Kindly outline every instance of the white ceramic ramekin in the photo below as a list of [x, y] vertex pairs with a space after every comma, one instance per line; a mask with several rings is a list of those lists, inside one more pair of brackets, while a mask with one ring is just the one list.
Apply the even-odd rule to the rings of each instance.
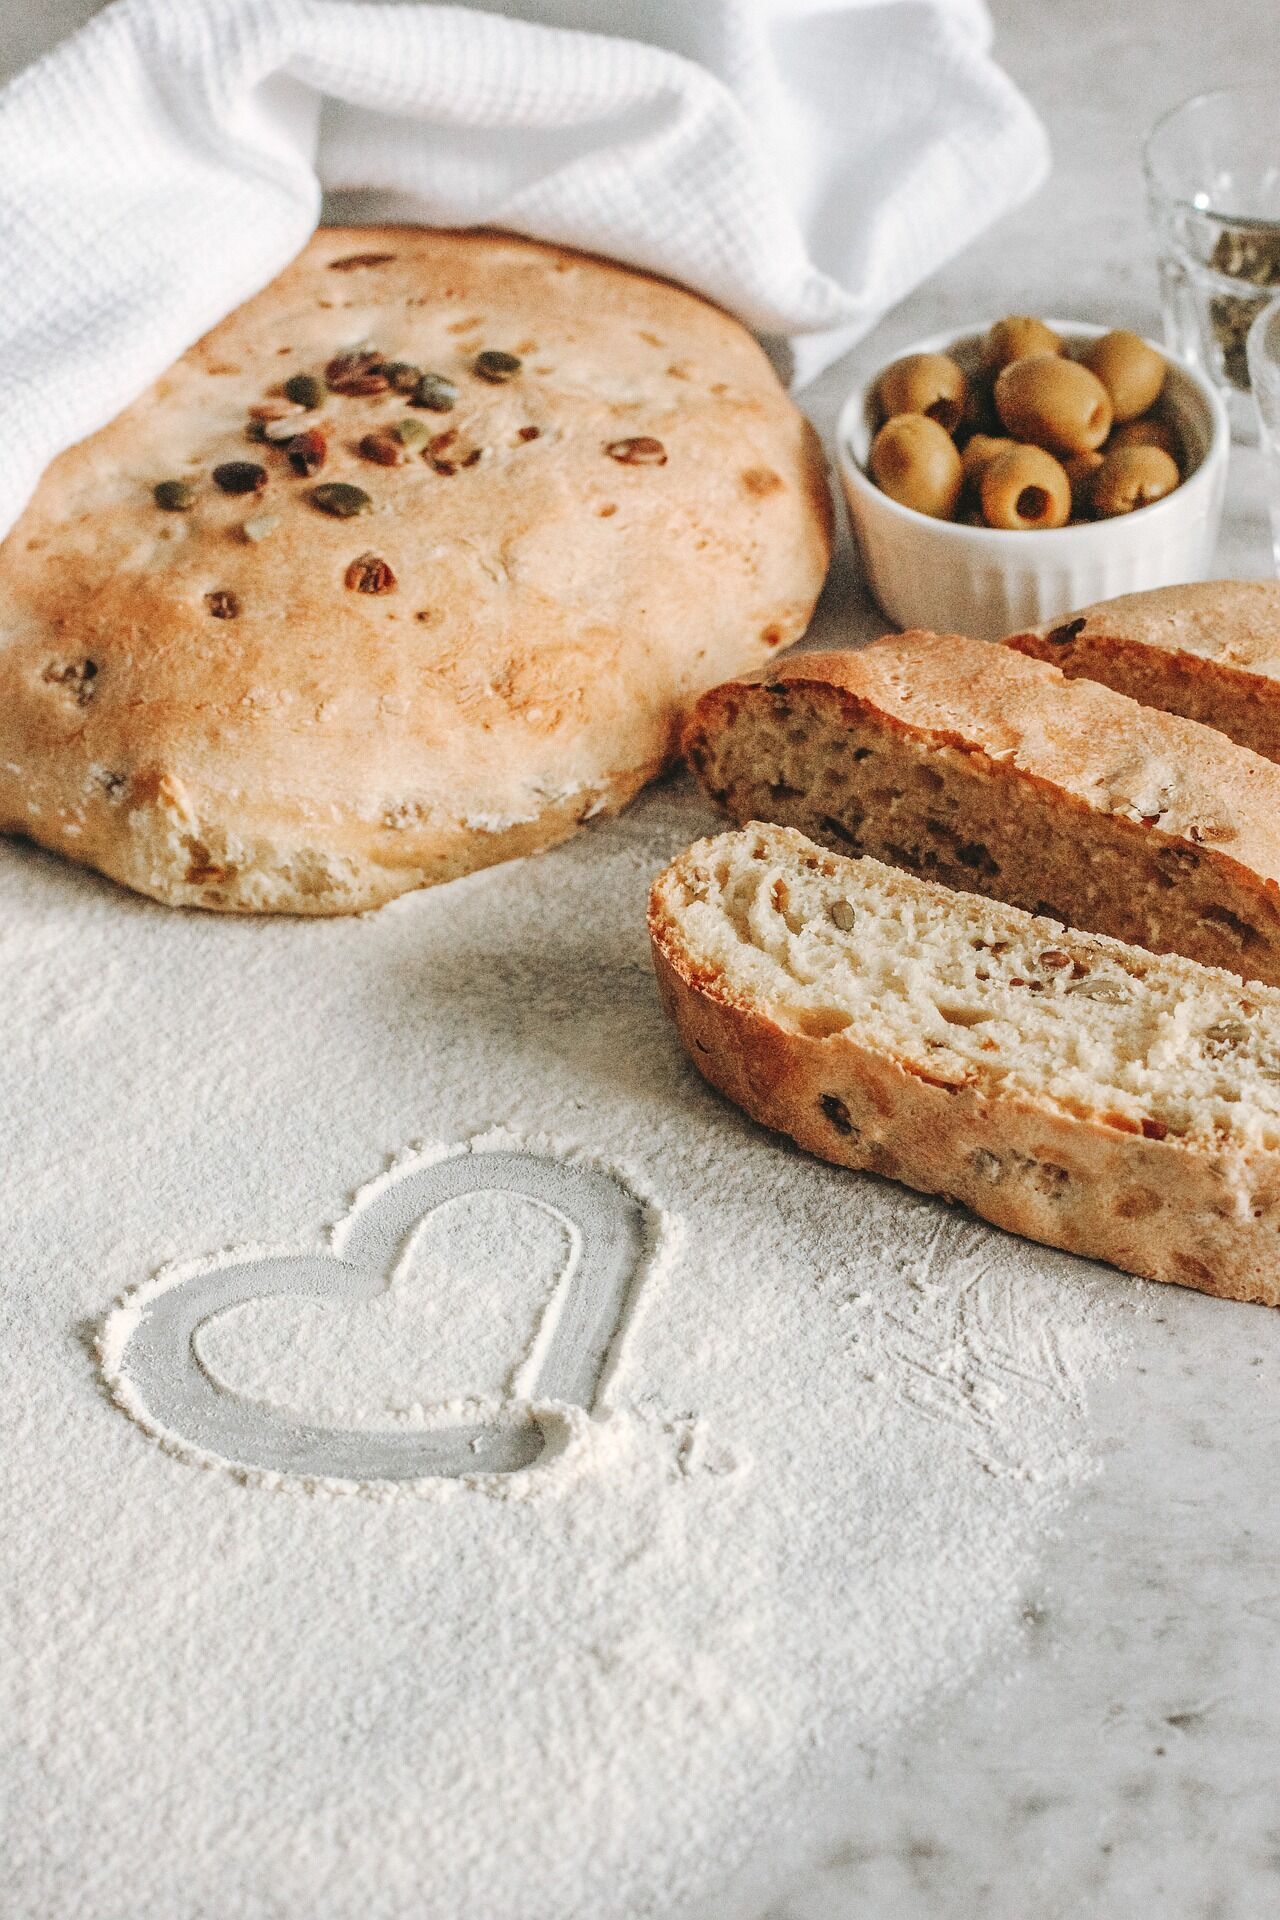
[[[1122, 517], [1038, 533], [977, 528], [932, 518], [895, 502], [877, 488], [864, 470], [875, 425], [871, 396], [874, 380], [854, 390], [841, 411], [837, 432], [838, 466], [869, 590], [888, 619], [899, 627], [952, 631], [995, 639], [1118, 594], [1205, 578], [1211, 566], [1225, 492], [1230, 434], [1223, 403], [1207, 379], [1160, 347], [1170, 369], [1160, 407], [1177, 427], [1186, 453], [1186, 479], [1166, 499]], [[948, 352], [969, 372], [977, 367], [984, 326], [922, 340], [903, 352]], [[1099, 325], [1049, 320], [1070, 349], [1108, 330]]]

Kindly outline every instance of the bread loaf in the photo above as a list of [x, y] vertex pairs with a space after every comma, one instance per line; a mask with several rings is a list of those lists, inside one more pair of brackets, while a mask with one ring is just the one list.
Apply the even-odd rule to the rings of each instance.
[[1208, 581], [1123, 596], [1036, 629], [1011, 636], [1006, 644], [1024, 654], [1049, 661], [1069, 677], [1095, 680], [1144, 703], [1208, 724], [1268, 759], [1280, 762], [1280, 581]]
[[699, 689], [767, 658], [803, 632], [826, 571], [830, 512], [820, 445], [746, 329], [707, 301], [637, 271], [511, 236], [394, 227], [319, 231], [286, 273], [216, 327], [119, 418], [57, 459], [0, 550], [0, 829], [19, 832], [166, 902], [225, 910], [339, 914], [551, 844], [591, 816], [618, 809], [675, 756], [683, 717]]
[[1055, 668], [989, 642], [911, 632], [887, 637], [856, 653], [792, 656], [762, 682], [732, 682], [702, 696], [685, 733], [686, 754], [710, 793], [739, 821], [754, 818], [788, 823], [837, 850], [869, 854], [930, 877], [1159, 951], [1178, 951], [1253, 978], [1280, 982], [1280, 768], [1198, 724], [1147, 708], [1094, 682], [1066, 680]]
[[648, 917], [661, 997], [698, 1072], [755, 1118], [823, 1158], [958, 1200], [997, 1226], [1134, 1272], [1240, 1300], [1280, 1304], [1280, 993], [1180, 957], [1160, 957], [909, 876], [872, 860], [833, 856], [791, 829], [757, 824], [695, 844], [653, 886]]

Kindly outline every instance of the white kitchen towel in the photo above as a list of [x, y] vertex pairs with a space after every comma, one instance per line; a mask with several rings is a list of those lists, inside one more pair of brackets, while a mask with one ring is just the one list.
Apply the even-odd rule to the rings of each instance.
[[811, 377], [894, 302], [1040, 181], [1047, 161], [1038, 120], [989, 56], [990, 22], [979, 0], [534, 0], [514, 18], [465, 6], [355, 4], [350, 0], [118, 0], [0, 94], [0, 248], [6, 293], [0, 307], [0, 532], [8, 530], [52, 456], [110, 419], [213, 322], [273, 277], [306, 242], [328, 190], [348, 215], [500, 227], [611, 255], [686, 283], [734, 311], [759, 332], [793, 338], [797, 379]]

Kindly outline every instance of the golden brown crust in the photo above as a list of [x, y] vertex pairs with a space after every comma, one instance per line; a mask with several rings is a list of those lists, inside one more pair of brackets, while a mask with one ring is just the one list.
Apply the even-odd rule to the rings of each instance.
[[[696, 690], [793, 642], [805, 628], [828, 564], [830, 513], [821, 449], [752, 338], [726, 314], [672, 285], [599, 260], [503, 235], [389, 228], [321, 231], [278, 281], [214, 329], [115, 422], [57, 459], [0, 553], [0, 829], [21, 832], [161, 900], [226, 909], [340, 913], [552, 843], [586, 817], [621, 806], [673, 756], [682, 715]], [[283, 452], [245, 440], [249, 406], [278, 398], [281, 381], [366, 338], [386, 354], [450, 376], [460, 389], [454, 412], [415, 412], [397, 392], [328, 399], [329, 458], [312, 480], [293, 475]], [[382, 467], [359, 454], [364, 434], [407, 415], [456, 439], [435, 456]], [[260, 497], [226, 496], [209, 481], [212, 467], [227, 460], [259, 460], [271, 475]], [[337, 480], [362, 486], [375, 510], [347, 521], [311, 505], [313, 485]], [[368, 552], [390, 564], [395, 590], [372, 595], [345, 584], [353, 561]], [[474, 376], [474, 355], [485, 348], [517, 353], [522, 371], [501, 385]], [[167, 477], [197, 482], [192, 511], [162, 512], [151, 489]], [[665, 462], [628, 464], [605, 449], [640, 435], [660, 440]], [[243, 537], [246, 518], [275, 513], [281, 523], [257, 545]], [[216, 618], [210, 596], [230, 594], [239, 612]]]
[[[684, 732], [685, 753], [708, 789], [739, 821], [753, 816], [788, 823], [840, 851], [866, 852], [930, 876], [1156, 950], [1175, 950], [1253, 978], [1280, 982], [1280, 769], [1211, 729], [1142, 705], [1090, 680], [1068, 681], [1056, 668], [1002, 646], [950, 636], [905, 632], [853, 653], [793, 655], [764, 677], [732, 682], [702, 695]], [[761, 739], [769, 727], [772, 743], [752, 761], [752, 728]]]
[[[1216, 1151], [1197, 1143], [1117, 1131], [1097, 1116], [1073, 1113], [986, 1078], [957, 1087], [929, 1080], [917, 1066], [875, 1048], [853, 1026], [822, 1038], [796, 1029], [783, 1007], [757, 1003], [695, 957], [684, 935], [671, 882], [682, 862], [718, 843], [701, 843], [660, 875], [650, 895], [649, 928], [660, 996], [690, 1059], [705, 1079], [757, 1121], [834, 1164], [869, 1171], [957, 1202], [1003, 1229], [1070, 1252], [1101, 1259], [1134, 1274], [1241, 1301], [1280, 1306], [1280, 1153], [1233, 1144]], [[939, 888], [937, 911], [966, 915], [964, 896], [945, 897]]]
[[1004, 644], [1023, 654], [1051, 662], [1068, 677], [1095, 680], [1144, 703], [1216, 728], [1269, 760], [1280, 761], [1280, 581], [1205, 581], [1118, 597], [1032, 630], [1010, 636]]

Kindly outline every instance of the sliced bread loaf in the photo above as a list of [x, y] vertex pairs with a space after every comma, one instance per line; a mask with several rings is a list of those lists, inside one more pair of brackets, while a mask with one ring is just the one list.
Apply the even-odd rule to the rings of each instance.
[[738, 822], [755, 817], [792, 825], [836, 850], [870, 854], [923, 875], [1159, 951], [1177, 951], [1250, 977], [1280, 983], [1280, 768], [1200, 725], [1147, 707], [1088, 680], [1068, 681], [1055, 668], [1005, 647], [953, 636], [910, 633], [885, 637], [858, 653], [794, 655], [763, 681], [726, 683], [700, 698], [685, 734], [685, 752], [706, 788]]
[[1128, 595], [1098, 604], [1038, 629], [1010, 636], [1006, 644], [1022, 653], [1051, 662], [1069, 677], [1095, 680], [1143, 702], [1215, 727], [1237, 742], [1274, 761], [1280, 761], [1280, 581], [1207, 581]]
[[648, 919], [662, 999], [697, 1070], [753, 1117], [823, 1157], [959, 1200], [999, 1227], [1145, 1275], [1241, 1300], [1280, 1304], [1280, 993], [1179, 957], [1159, 957], [897, 872], [873, 860], [833, 856], [791, 829], [755, 824], [690, 847], [653, 884]]

